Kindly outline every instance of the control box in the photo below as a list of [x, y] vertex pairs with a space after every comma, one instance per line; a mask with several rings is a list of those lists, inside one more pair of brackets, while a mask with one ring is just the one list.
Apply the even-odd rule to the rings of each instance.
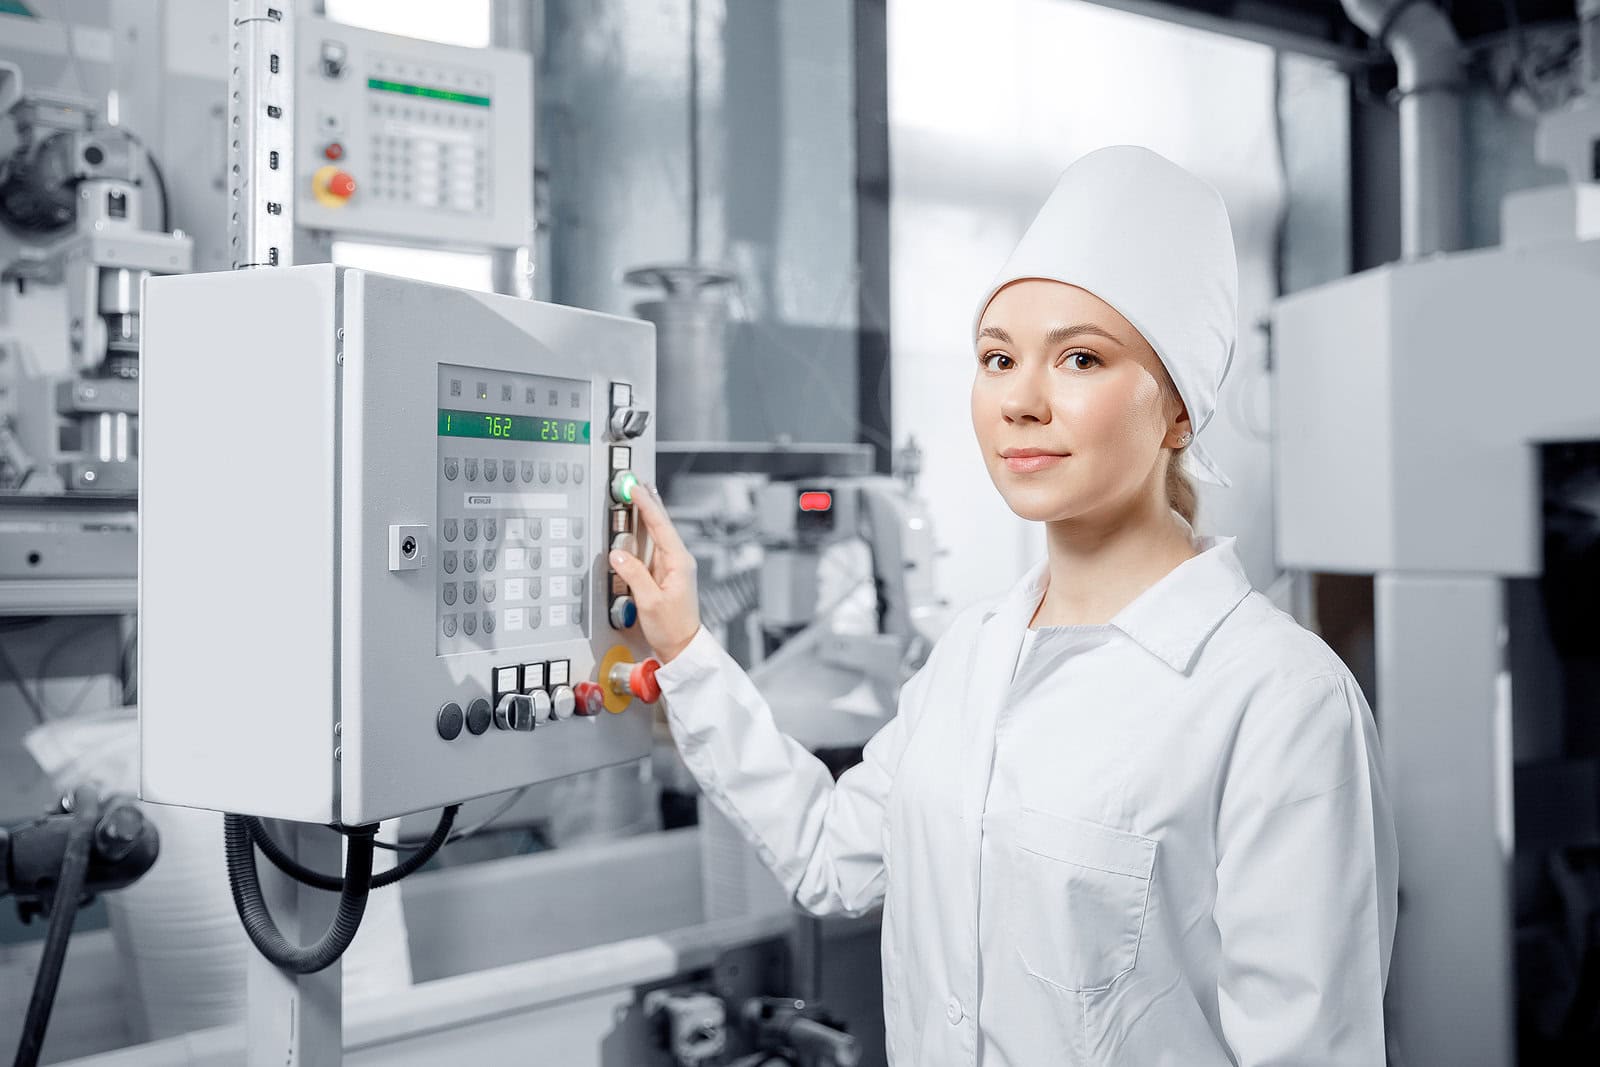
[[141, 794], [146, 800], [312, 822], [367, 823], [648, 755], [652, 717], [632, 696], [653, 699], [653, 672], [629, 595], [606, 564], [609, 547], [633, 537], [632, 488], [654, 477], [655, 330], [649, 323], [324, 265], [152, 278], [145, 289], [140, 539]]
[[533, 102], [531, 58], [514, 50], [468, 48], [412, 39], [309, 17], [296, 19], [296, 102], [300, 117], [295, 130], [296, 223], [303, 227], [364, 234], [377, 238], [448, 246], [515, 247], [531, 244], [533, 228], [532, 185]]

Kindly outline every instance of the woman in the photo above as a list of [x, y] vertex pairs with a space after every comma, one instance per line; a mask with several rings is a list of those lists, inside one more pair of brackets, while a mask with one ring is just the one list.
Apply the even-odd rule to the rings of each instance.
[[1383, 1001], [1395, 917], [1397, 856], [1371, 714], [1352, 676], [1327, 646], [1250, 588], [1230, 538], [1193, 534], [1195, 494], [1179, 460], [1204, 479], [1227, 482], [1194, 440], [1211, 416], [1236, 338], [1236, 264], [1225, 206], [1208, 185], [1147, 149], [1116, 147], [1089, 154], [1067, 170], [979, 309], [971, 417], [990, 474], [1008, 506], [1046, 527], [1048, 558], [997, 604], [962, 613], [900, 696], [899, 711], [836, 784], [817, 760], [779, 732], [755, 686], [699, 625], [693, 563], [653, 495], [639, 505], [657, 549], [648, 568], [631, 554], [612, 557], [636, 597], [645, 634], [664, 664], [658, 675], [678, 748], [708, 796], [739, 826], [800, 905], [815, 913], [857, 912], [883, 902], [883, 972], [890, 1061], [909, 1066], [1383, 1064]]

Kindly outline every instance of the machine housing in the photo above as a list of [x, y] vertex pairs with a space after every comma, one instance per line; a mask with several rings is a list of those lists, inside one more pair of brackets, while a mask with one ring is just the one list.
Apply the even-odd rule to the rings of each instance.
[[[613, 462], [624, 461], [644, 481], [654, 477], [654, 431], [613, 441], [609, 406], [623, 384], [634, 406], [648, 409], [654, 397], [654, 333], [649, 323], [324, 265], [150, 279], [146, 292], [140, 551], [141, 796], [146, 800], [309, 822], [361, 824], [646, 756], [651, 720], [638, 710], [540, 723], [535, 729], [469, 728], [446, 740], [440, 709], [496, 699], [497, 668], [547, 667], [540, 685], [553, 689], [563, 663], [573, 683], [595, 678], [602, 657], [645, 658], [637, 627], [619, 632], [607, 621], [613, 581], [604, 559], [612, 525], [632, 516], [609, 495]], [[480, 412], [487, 425], [536, 428], [498, 436], [443, 436], [446, 409]], [[541, 405], [560, 402], [560, 439], [541, 441], [536, 427], [557, 421]], [[521, 387], [535, 379], [570, 385], [555, 398]], [[466, 631], [467, 612], [496, 624]], [[466, 517], [480, 525], [469, 548]]]

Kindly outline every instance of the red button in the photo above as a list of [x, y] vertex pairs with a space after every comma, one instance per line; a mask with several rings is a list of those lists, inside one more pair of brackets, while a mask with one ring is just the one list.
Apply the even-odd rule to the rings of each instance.
[[324, 154], [327, 159], [336, 161], [342, 158], [344, 154], [344, 150], [342, 144], [338, 142], [331, 142], [324, 148]]
[[576, 715], [590, 717], [599, 715], [605, 709], [603, 692], [597, 683], [590, 681], [579, 682], [574, 688], [576, 700]]
[[346, 172], [341, 171], [330, 177], [328, 188], [331, 194], [342, 199], [347, 199], [353, 195], [356, 190], [356, 183], [354, 178]]
[[800, 510], [806, 512], [817, 512], [831, 510], [831, 494], [827, 492], [817, 491], [802, 492], [799, 499]]
[[655, 675], [662, 665], [656, 660], [652, 658], [634, 666], [629, 677], [629, 687], [634, 696], [645, 703], [655, 703], [660, 699], [661, 691]]

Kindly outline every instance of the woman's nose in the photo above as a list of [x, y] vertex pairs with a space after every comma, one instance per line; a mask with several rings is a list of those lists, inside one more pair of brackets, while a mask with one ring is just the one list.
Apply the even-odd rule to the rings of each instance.
[[1026, 369], [1021, 369], [1009, 379], [1002, 401], [1002, 413], [1007, 422], [1021, 422], [1028, 421], [1046, 423], [1050, 422], [1050, 409], [1047, 392], [1039, 374]]

